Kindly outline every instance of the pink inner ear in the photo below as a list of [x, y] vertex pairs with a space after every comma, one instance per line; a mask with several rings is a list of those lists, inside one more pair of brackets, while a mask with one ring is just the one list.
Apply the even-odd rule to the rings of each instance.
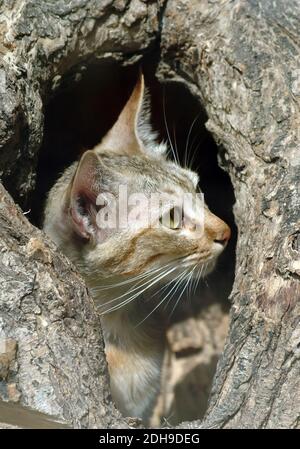
[[[90, 238], [93, 232], [93, 228], [96, 223], [96, 207], [95, 209], [96, 201], [96, 196], [90, 197], [83, 192], [79, 192], [72, 200], [70, 210], [71, 217], [73, 221], [75, 232], [81, 237], [86, 239]], [[82, 199], [84, 199], [84, 202], [81, 206], [80, 201]]]
[[78, 213], [76, 206], [75, 207], [71, 207], [70, 212], [71, 217], [73, 222], [74, 229], [79, 236], [83, 238], [88, 239], [90, 238], [90, 234], [88, 233], [86, 229], [87, 227], [83, 217], [79, 214]]
[[97, 193], [99, 189], [98, 187], [96, 178], [97, 174], [97, 166], [99, 163], [98, 157], [91, 151], [87, 151], [83, 156], [79, 164], [73, 183], [71, 192], [70, 213], [73, 223], [75, 232], [81, 237], [85, 239], [89, 239], [93, 233], [93, 229], [96, 224], [96, 203]]

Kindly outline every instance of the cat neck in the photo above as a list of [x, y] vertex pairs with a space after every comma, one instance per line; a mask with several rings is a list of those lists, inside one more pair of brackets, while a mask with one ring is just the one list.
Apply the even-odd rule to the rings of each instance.
[[104, 336], [106, 343], [124, 346], [133, 346], [135, 351], [145, 352], [145, 347], [157, 347], [161, 348], [164, 344], [165, 327], [163, 324], [164, 320], [160, 312], [154, 309], [159, 298], [153, 296], [155, 295], [150, 290], [147, 295], [141, 295], [132, 300], [129, 304], [122, 306], [119, 309], [108, 312], [109, 307], [120, 305], [128, 288], [124, 288], [114, 289], [113, 294], [107, 295], [104, 298], [102, 293], [95, 286], [90, 289], [96, 305], [100, 312]]

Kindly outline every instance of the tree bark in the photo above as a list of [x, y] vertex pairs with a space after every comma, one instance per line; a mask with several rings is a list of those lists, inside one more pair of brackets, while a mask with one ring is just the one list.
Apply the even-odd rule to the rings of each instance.
[[[55, 245], [47, 241], [43, 233], [32, 227], [1, 186], [0, 191], [0, 245], [1, 249], [0, 270], [1, 281], [0, 302], [1, 319], [0, 346], [0, 398], [29, 407], [34, 410], [53, 416], [53, 420], [59, 419], [73, 427], [128, 427], [128, 423], [123, 420], [113, 406], [109, 392], [107, 370], [99, 318], [92, 301], [89, 297], [84, 283], [68, 260], [57, 252]], [[24, 425], [18, 408], [19, 426]], [[0, 412], [3, 407], [0, 400]]]
[[[2, 100], [0, 106], [0, 175], [4, 184], [16, 200], [25, 207], [27, 200], [35, 185], [37, 156], [42, 141], [44, 120], [43, 107], [60, 86], [66, 74], [82, 62], [88, 63], [92, 61], [104, 62], [109, 60], [129, 63], [140, 59], [145, 51], [149, 51], [157, 42], [159, 35], [162, 5], [164, 1], [120, 0], [78, 0], [47, 2], [40, 0], [1, 0], [0, 5], [0, 92]], [[81, 76], [75, 72], [73, 76]]]
[[239, 233], [237, 248], [236, 275], [232, 293], [231, 324], [224, 352], [218, 364], [208, 411], [204, 420], [191, 425], [205, 427], [273, 427], [294, 428], [300, 426], [300, 254], [300, 208], [299, 197], [300, 163], [299, 102], [300, 98], [299, 29], [300, 5], [295, 1], [224, 1], [220, 2], [179, 0], [169, 0], [164, 15], [161, 44], [162, 52], [160, 71], [161, 77], [175, 79], [185, 83], [204, 105], [209, 118], [207, 127], [220, 145], [220, 162], [229, 173], [234, 187], [236, 199], [234, 211]]
[[[12, 401], [66, 421], [68, 425], [76, 427], [128, 427], [133, 421], [122, 419], [111, 402], [99, 318], [82, 280], [71, 265], [38, 230], [32, 227], [1, 186], [0, 195], [0, 243], [1, 247], [0, 268], [1, 283], [0, 300], [0, 399]], [[35, 186], [37, 158], [43, 135], [43, 107], [71, 68], [83, 61], [96, 60], [131, 61], [136, 60], [157, 41], [160, 19], [160, 2], [125, 1], [121, 0], [76, 0], [56, 2], [5, 0], [0, 2], [0, 160], [2, 181], [17, 202], [25, 208], [27, 201]]]
[[[208, 116], [207, 127], [218, 143], [220, 163], [230, 175], [236, 196], [234, 212], [239, 232], [235, 282], [231, 297], [230, 329], [224, 352], [218, 364], [208, 409], [204, 420], [184, 424], [190, 428], [235, 427], [300, 427], [300, 286], [300, 238], [299, 201], [300, 162], [299, 103], [300, 96], [299, 35], [300, 6], [297, 1], [223, 0], [219, 2], [188, 0], [149, 1], [77, 0], [55, 2], [4, 0], [0, 5], [0, 63], [0, 165], [3, 182], [16, 201], [24, 207], [34, 188], [37, 157], [43, 134], [43, 106], [60, 85], [65, 75], [79, 63], [97, 59], [118, 61], [122, 64], [138, 61], [145, 53], [160, 47], [158, 74], [162, 80], [171, 79], [184, 83], [201, 102]], [[100, 427], [127, 426], [132, 424], [120, 418], [110, 401], [105, 361], [98, 317], [84, 285], [72, 266], [37, 229], [31, 226], [1, 187], [0, 229], [1, 237], [1, 256], [0, 329], [3, 335], [0, 356], [0, 398], [15, 401], [59, 418], [76, 427]]]

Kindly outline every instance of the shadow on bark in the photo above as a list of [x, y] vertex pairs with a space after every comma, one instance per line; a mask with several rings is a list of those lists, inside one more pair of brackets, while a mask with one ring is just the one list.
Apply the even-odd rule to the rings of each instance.
[[[300, 420], [299, 331], [299, 275], [299, 122], [299, 27], [300, 7], [297, 1], [251, 1], [196, 2], [188, 0], [109, 2], [45, 2], [38, 0], [34, 2], [5, 2], [5, 14], [0, 16], [0, 132], [1, 146], [0, 159], [1, 179], [16, 201], [27, 211], [31, 200], [31, 220], [37, 224], [40, 219], [40, 207], [46, 191], [61, 169], [94, 142], [110, 123], [131, 87], [131, 68], [152, 52], [158, 63], [156, 74], [162, 82], [166, 82], [167, 105], [179, 97], [186, 107], [172, 106], [180, 122], [175, 128], [177, 140], [185, 145], [186, 132], [202, 104], [201, 125], [205, 153], [198, 152], [203, 185], [209, 205], [233, 225], [232, 204], [239, 235], [236, 251], [236, 272], [231, 297], [229, 334], [217, 366], [207, 410], [203, 420], [182, 424], [188, 428], [257, 427], [298, 428]], [[1, 344], [0, 398], [31, 407], [35, 410], [57, 416], [76, 427], [127, 426], [131, 424], [119, 417], [110, 400], [99, 321], [84, 285], [72, 266], [36, 228], [32, 227], [1, 186], [0, 230], [1, 236], [0, 274], [1, 278], [0, 304]], [[65, 126], [72, 131], [73, 119], [81, 125], [86, 119], [78, 111], [93, 105], [86, 86], [86, 95], [76, 90], [86, 75], [92, 78], [97, 72], [109, 84], [110, 70], [105, 72], [105, 64], [116, 67], [110, 87], [121, 95], [106, 99], [99, 90], [104, 104], [116, 103], [99, 127], [95, 121], [78, 127], [76, 139], [64, 132], [51, 116], [58, 114]], [[220, 304], [220, 324], [229, 305], [221, 299], [227, 297], [233, 280], [234, 244], [222, 266], [222, 272], [209, 282], [214, 304]], [[208, 319], [188, 321], [200, 340], [192, 357], [204, 354], [210, 332], [205, 324]], [[82, 98], [68, 115], [69, 124], [57, 106], [54, 95], [61, 95], [70, 108], [73, 100], [70, 88]], [[186, 350], [174, 343], [182, 330], [170, 327], [169, 339], [177, 364]], [[160, 89], [149, 69], [149, 81], [152, 85], [154, 102], [158, 102]], [[153, 117], [161, 134], [165, 136], [160, 113]], [[221, 172], [216, 163], [216, 147], [211, 136], [218, 146], [219, 163], [228, 174]], [[121, 72], [127, 81], [119, 85], [118, 77]], [[222, 351], [216, 342], [213, 358]], [[171, 393], [166, 401], [168, 406], [175, 400]], [[192, 379], [197, 369], [192, 365], [189, 372]], [[62, 136], [61, 143], [54, 139], [56, 133]], [[94, 111], [102, 110], [96, 100]], [[97, 61], [95, 72], [88, 69]], [[172, 128], [172, 112], [167, 113]], [[38, 175], [38, 188], [33, 196]], [[222, 273], [231, 281], [222, 280]]]

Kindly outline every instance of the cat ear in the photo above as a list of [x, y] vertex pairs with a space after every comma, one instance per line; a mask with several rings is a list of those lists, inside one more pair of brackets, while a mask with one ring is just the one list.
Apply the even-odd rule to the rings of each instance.
[[129, 99], [120, 114], [117, 120], [113, 126], [103, 139], [100, 144], [95, 147], [95, 151], [100, 153], [103, 149], [117, 154], [134, 155], [143, 153], [153, 157], [160, 156], [166, 149], [163, 144], [158, 145], [155, 141], [157, 135], [152, 131], [149, 120], [148, 102], [144, 84], [144, 78], [141, 70], [137, 82]]
[[[142, 107], [144, 92], [144, 78], [141, 71], [138, 80], [130, 97], [114, 125], [106, 135], [98, 147], [119, 154], [124, 154], [131, 155], [139, 153], [143, 149], [143, 144], [138, 135], [138, 122]], [[99, 150], [96, 146], [95, 151]]]
[[90, 150], [85, 152], [80, 161], [73, 180], [70, 191], [69, 212], [75, 232], [82, 238], [88, 239], [96, 233], [96, 218], [97, 212], [96, 201], [97, 197], [100, 192], [100, 179], [101, 177], [100, 162], [97, 156], [93, 151]]

